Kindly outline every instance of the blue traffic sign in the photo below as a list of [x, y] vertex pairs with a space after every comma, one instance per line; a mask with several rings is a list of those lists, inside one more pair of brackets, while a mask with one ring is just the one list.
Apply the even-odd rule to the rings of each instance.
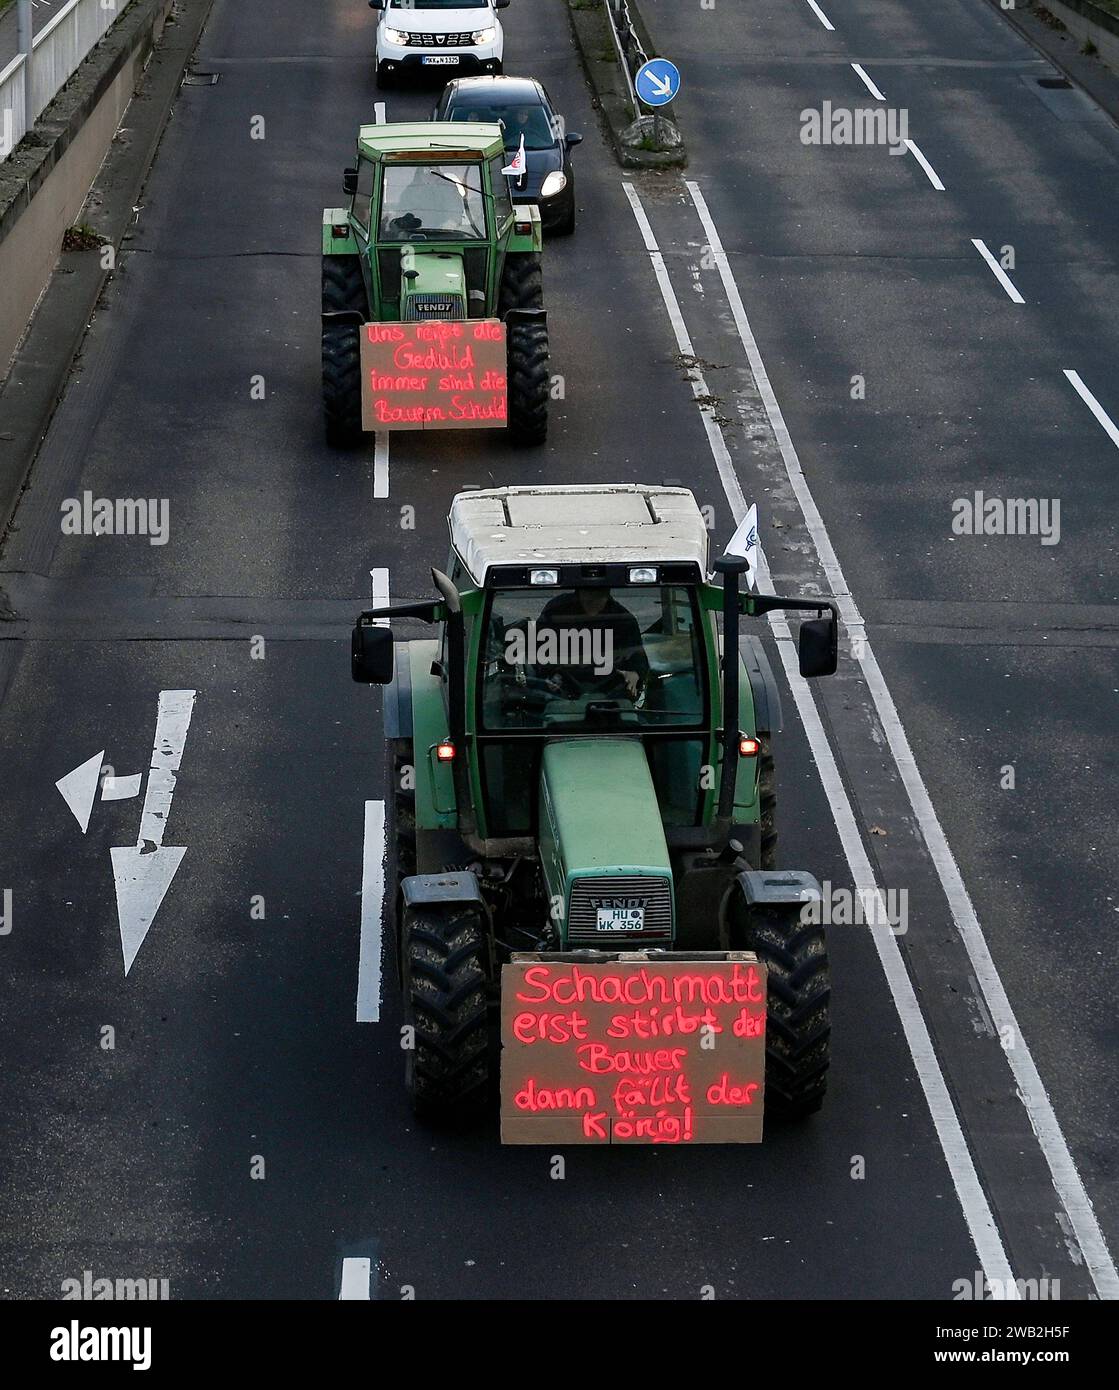
[[646, 106], [657, 107], [667, 105], [678, 95], [681, 84], [681, 74], [673, 63], [666, 59], [658, 57], [648, 61], [639, 69], [635, 79], [635, 89], [638, 97]]

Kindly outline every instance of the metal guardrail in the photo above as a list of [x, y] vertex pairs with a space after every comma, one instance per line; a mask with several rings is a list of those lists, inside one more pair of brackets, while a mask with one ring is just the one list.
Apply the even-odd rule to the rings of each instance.
[[613, 38], [626, 79], [630, 103], [635, 121], [641, 113], [634, 84], [634, 79], [641, 66], [649, 60], [637, 34], [627, 0], [606, 0], [606, 8]]
[[20, 30], [22, 51], [0, 74], [0, 161], [8, 156], [96, 45], [126, 9], [131, 0], [67, 0], [56, 15], [29, 41], [30, 24]]

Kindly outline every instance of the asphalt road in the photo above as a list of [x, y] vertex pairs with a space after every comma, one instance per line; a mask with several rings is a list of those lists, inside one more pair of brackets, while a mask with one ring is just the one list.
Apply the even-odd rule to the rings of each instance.
[[[321, 440], [318, 397], [319, 226], [374, 97], [369, 9], [354, 0], [244, 6], [218, 0], [195, 65], [220, 81], [183, 89], [119, 271], [105, 295], [0, 559], [3, 590], [0, 876], [13, 904], [1, 950], [0, 1276], [7, 1297], [52, 1297], [71, 1276], [169, 1278], [174, 1298], [336, 1298], [346, 1256], [371, 1258], [373, 1297], [470, 1298], [798, 1297], [947, 1299], [1001, 1250], [1016, 1277], [1059, 1279], [1063, 1298], [1088, 1298], [1111, 1286], [1096, 1249], [1087, 1262], [1050, 1167], [1007, 1061], [1028, 1051], [1106, 1236], [1116, 1238], [1113, 922], [1115, 685], [1113, 590], [1115, 447], [1060, 372], [1073, 367], [1116, 419], [1113, 336], [1116, 132], [1099, 121], [1063, 119], [1027, 84], [1048, 69], [991, 11], [957, 0], [926, 16], [881, 3], [831, 4], [829, 33], [809, 8], [763, 0], [746, 14], [644, 1], [660, 46], [684, 66], [693, 180], [723, 243], [796, 449], [1022, 1030], [1000, 1042], [859, 665], [848, 657], [805, 728], [788, 689], [779, 781], [782, 862], [848, 885], [852, 833], [885, 885], [909, 892], [909, 929], [896, 956], [860, 928], [833, 929], [834, 1080], [824, 1113], [751, 1149], [569, 1151], [560, 1181], [545, 1150], [500, 1148], [494, 1122], [452, 1140], [411, 1120], [401, 1083], [400, 1008], [390, 984], [379, 1024], [355, 1022], [364, 802], [382, 795], [379, 698], [348, 681], [348, 625], [381, 568], [395, 597], [421, 596], [446, 551], [447, 502], [464, 485], [684, 479], [730, 536], [725, 464], [763, 508], [763, 543], [779, 588], [824, 580], [769, 424], [696, 195], [675, 175], [623, 178], [600, 138], [559, 0], [516, 1], [507, 13], [507, 70], [535, 73], [586, 140], [578, 151], [580, 231], [546, 252], [553, 362], [565, 385], [545, 450], [519, 454], [487, 434], [392, 438], [386, 498], [374, 498], [374, 457], [333, 455]], [[102, 749], [119, 778], [147, 769], [161, 690], [198, 691], [165, 840], [187, 853], [128, 976], [123, 975], [109, 849], [136, 844], [138, 800], [97, 801], [84, 836], [53, 783]], [[864, 95], [853, 60], [910, 112], [911, 133], [946, 185], [938, 193], [910, 155], [800, 144], [799, 111]], [[1062, 498], [1062, 543], [952, 536], [951, 501], [974, 491]], [[169, 541], [60, 535], [61, 500], [91, 494], [168, 500]], [[969, 242], [1016, 245], [1015, 306]], [[431, 92], [390, 94], [389, 119], [427, 113]], [[839, 773], [825, 794], [819, 773], [831, 748]], [[1016, 791], [998, 789], [1004, 764], [1016, 766]], [[715, 402], [698, 407], [697, 366]]]

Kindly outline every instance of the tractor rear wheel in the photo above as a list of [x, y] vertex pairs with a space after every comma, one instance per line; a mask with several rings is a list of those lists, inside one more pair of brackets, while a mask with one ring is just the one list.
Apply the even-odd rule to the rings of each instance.
[[414, 1046], [406, 1052], [406, 1081], [416, 1114], [429, 1119], [465, 1119], [478, 1112], [489, 1095], [490, 1053], [487, 1001], [488, 945], [481, 914], [469, 906], [451, 905], [441, 910], [430, 907], [405, 909], [404, 923], [405, 1019], [414, 1029]]
[[[361, 420], [360, 326], [357, 322], [340, 322], [324, 319], [322, 333], [322, 387], [325, 427], [328, 443], [334, 447], [350, 448], [360, 443], [363, 435]], [[322, 266], [322, 307], [324, 313], [357, 312], [364, 318], [366, 310], [366, 299], [360, 264], [356, 257], [324, 256]]]
[[510, 439], [518, 445], [535, 445], [543, 443], [547, 436], [550, 375], [549, 347], [547, 326], [544, 322], [515, 320], [508, 325], [507, 338], [508, 373], [508, 426]]
[[820, 1109], [826, 1090], [830, 1045], [830, 978], [823, 925], [802, 921], [802, 903], [748, 905], [736, 884], [732, 890], [738, 897], [732, 946], [752, 950], [768, 970], [765, 1105], [774, 1118], [800, 1119]]

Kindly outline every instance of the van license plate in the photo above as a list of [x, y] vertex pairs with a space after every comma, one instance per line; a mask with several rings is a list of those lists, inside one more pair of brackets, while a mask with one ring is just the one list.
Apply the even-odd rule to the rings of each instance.
[[636, 908], [598, 907], [597, 912], [596, 930], [603, 933], [642, 931], [644, 927], [644, 908]]

